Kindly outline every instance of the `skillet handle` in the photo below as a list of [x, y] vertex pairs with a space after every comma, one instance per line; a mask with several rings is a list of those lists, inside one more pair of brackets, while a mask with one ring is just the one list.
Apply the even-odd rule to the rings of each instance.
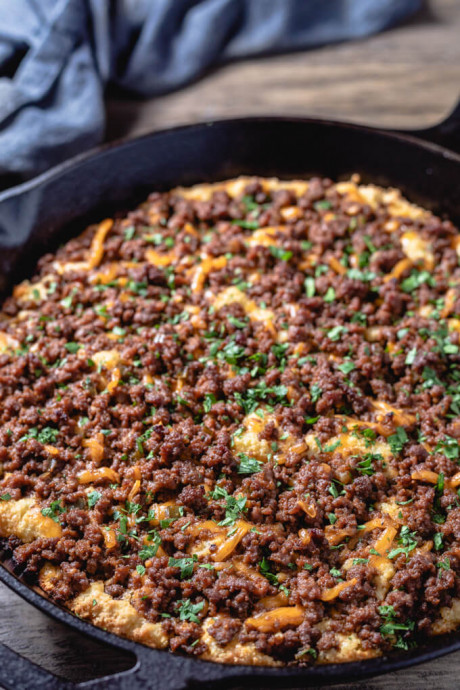
[[145, 678], [145, 671], [138, 659], [132, 668], [115, 674], [79, 683], [65, 680], [44, 669], [12, 650], [0, 642], [0, 686], [8, 690], [49, 690], [141, 690], [148, 688], [154, 690], [160, 690], [166, 686], [170, 690], [184, 690], [187, 686], [187, 681], [181, 682], [175, 682], [172, 686], [165, 683], [166, 679], [163, 673], [158, 673], [158, 665], [155, 674], [150, 668], [150, 678]]
[[407, 134], [411, 134], [417, 137], [442, 146], [460, 154], [460, 99], [454, 108], [445, 120], [440, 123], [429, 128], [409, 132], [407, 131], [401, 132]]
[[[78, 683], [62, 679], [40, 667], [0, 642], [0, 686], [8, 690], [89, 690], [166, 690], [185, 690], [195, 688], [206, 690], [228, 687], [245, 687], [257, 685], [257, 677], [264, 678], [264, 668], [233, 666], [226, 666], [224, 674], [221, 665], [208, 662], [202, 662], [141, 646], [136, 654], [137, 658], [135, 663], [130, 669], [106, 676]], [[303, 687], [310, 687], [312, 683], [302, 680]], [[319, 679], [311, 678], [316, 686]]]

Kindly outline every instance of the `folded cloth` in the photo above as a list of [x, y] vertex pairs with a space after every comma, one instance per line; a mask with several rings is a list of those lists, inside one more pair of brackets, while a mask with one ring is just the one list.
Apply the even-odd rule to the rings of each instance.
[[360, 37], [385, 29], [420, 8], [421, 0], [0, 0], [0, 179], [9, 183], [26, 179], [65, 159], [102, 141], [105, 127], [104, 90], [110, 84], [142, 97], [161, 94], [180, 87], [196, 78], [212, 65], [245, 56], [312, 47], [331, 42]]

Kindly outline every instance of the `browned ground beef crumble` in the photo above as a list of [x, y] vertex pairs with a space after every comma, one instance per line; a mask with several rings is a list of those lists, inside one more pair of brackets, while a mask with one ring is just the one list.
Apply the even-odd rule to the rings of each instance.
[[[433, 620], [460, 595], [460, 508], [456, 479], [460, 457], [460, 277], [457, 228], [429, 214], [401, 218], [391, 232], [384, 226], [396, 221], [384, 202], [373, 206], [349, 199], [328, 179], [314, 179], [299, 197], [290, 189], [268, 191], [255, 179], [235, 198], [218, 189], [205, 201], [185, 199], [179, 192], [153, 193], [142, 207], [116, 219], [103, 238], [103, 254], [85, 266], [97, 227], [41, 258], [32, 284], [18, 287], [0, 312], [0, 330], [11, 339], [0, 356], [0, 494], [5, 504], [34, 495], [43, 514], [62, 525], [61, 537], [38, 537], [26, 544], [13, 535], [3, 540], [18, 569], [33, 581], [47, 562], [61, 569], [51, 594], [58, 603], [68, 602], [97, 580], [105, 581], [105, 591], [117, 600], [134, 591], [131, 603], [150, 622], [161, 622], [171, 649], [201, 656], [206, 650], [200, 622], [218, 616], [208, 632], [220, 646], [236, 640], [285, 663], [308, 664], [338, 645], [338, 634], [356, 634], [364, 651], [406, 648], [432, 632]], [[210, 520], [231, 539], [239, 528], [244, 533], [228, 558], [215, 559], [218, 544], [194, 555], [198, 525], [202, 521], [201, 543], [215, 536]], [[291, 624], [279, 621], [268, 627], [245, 622], [272, 607], [266, 597], [295, 615]], [[407, 260], [401, 236], [415, 231], [431, 254]], [[249, 418], [256, 427], [258, 450], [242, 445]], [[381, 595], [375, 582], [384, 561], [394, 570]], [[213, 304], [230, 287], [244, 297]], [[393, 524], [394, 536], [378, 551], [378, 538]], [[347, 452], [344, 443], [346, 431], [362, 450]], [[374, 529], [363, 527], [377, 516], [383, 519]], [[375, 401], [391, 405], [377, 416]], [[259, 228], [275, 228], [259, 237]]]

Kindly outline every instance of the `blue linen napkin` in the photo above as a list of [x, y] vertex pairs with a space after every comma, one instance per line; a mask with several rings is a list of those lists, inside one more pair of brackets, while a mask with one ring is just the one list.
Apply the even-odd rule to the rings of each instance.
[[26, 179], [69, 157], [102, 142], [105, 127], [104, 92], [107, 85], [113, 85], [143, 97], [158, 95], [180, 87], [196, 78], [212, 65], [237, 58], [312, 47], [332, 42], [366, 36], [391, 26], [419, 8], [422, 0], [0, 0], [0, 179], [9, 183]]

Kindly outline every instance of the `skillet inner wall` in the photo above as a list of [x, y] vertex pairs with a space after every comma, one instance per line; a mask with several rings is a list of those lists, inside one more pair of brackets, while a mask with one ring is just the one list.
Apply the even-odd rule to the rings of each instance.
[[153, 189], [166, 190], [179, 184], [185, 185], [234, 177], [243, 174], [286, 177], [307, 177], [314, 174], [342, 179], [357, 171], [365, 182], [399, 187], [407, 198], [460, 223], [460, 159], [424, 144], [360, 127], [319, 121], [255, 118], [244, 120], [231, 120], [164, 131], [104, 149], [99, 153], [56, 168], [35, 181], [25, 184], [22, 191], [5, 195], [0, 204], [0, 294], [8, 291], [8, 286], [30, 274], [38, 257], [80, 231], [89, 223], [140, 202]]

